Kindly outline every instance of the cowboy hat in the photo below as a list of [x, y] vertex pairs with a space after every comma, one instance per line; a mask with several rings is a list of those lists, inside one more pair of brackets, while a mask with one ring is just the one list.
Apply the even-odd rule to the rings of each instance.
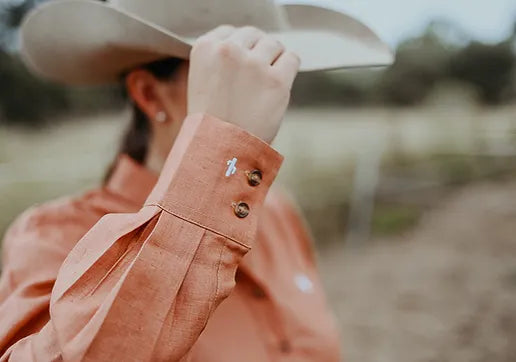
[[357, 20], [345, 14], [315, 5], [291, 4], [279, 5], [271, 0], [110, 0], [103, 2], [92, 0], [54, 0], [38, 6], [27, 15], [21, 26], [21, 57], [31, 70], [44, 78], [68, 84], [102, 84], [116, 81], [121, 73], [139, 65], [168, 57], [188, 58], [192, 44], [198, 36], [221, 24], [231, 24], [236, 26], [253, 25], [270, 33], [301, 58], [301, 71], [306, 71], [371, 66], [382, 66], [391, 64], [393, 59], [392, 53], [373, 31]]

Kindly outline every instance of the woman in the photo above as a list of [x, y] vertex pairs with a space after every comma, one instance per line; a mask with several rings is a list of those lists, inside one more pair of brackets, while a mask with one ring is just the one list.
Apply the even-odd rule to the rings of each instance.
[[[339, 20], [354, 29], [331, 41], [349, 42], [352, 33], [359, 39], [363, 57], [336, 52], [326, 63], [304, 51], [298, 56], [288, 48], [295, 36], [287, 36], [282, 10], [266, 1], [217, 1], [213, 9], [200, 1], [154, 1], [126, 0], [107, 5], [88, 1], [59, 1], [39, 8], [28, 17], [22, 29], [23, 55], [29, 67], [45, 77], [73, 84], [109, 82], [122, 75], [136, 113], [117, 162], [104, 185], [81, 196], [62, 199], [27, 210], [10, 228], [3, 243], [3, 270], [0, 286], [0, 352], [2, 361], [259, 361], [280, 360], [335, 361], [339, 359], [338, 337], [316, 272], [309, 237], [296, 212], [280, 194], [269, 190], [283, 159], [270, 145], [278, 130], [289, 100], [291, 86], [301, 64], [310, 69], [386, 63], [390, 60], [383, 47], [367, 28], [340, 14], [321, 9], [304, 16], [313, 28], [313, 14], [328, 14], [320, 23]], [[190, 46], [185, 38], [201, 31], [205, 33]], [[217, 26], [228, 22], [251, 27]], [[299, 17], [305, 8], [291, 8]]]

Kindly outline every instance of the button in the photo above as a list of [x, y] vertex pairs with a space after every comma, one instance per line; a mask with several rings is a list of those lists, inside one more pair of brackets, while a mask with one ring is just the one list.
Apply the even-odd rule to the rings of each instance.
[[281, 352], [287, 354], [285, 353], [290, 353], [292, 349], [291, 344], [286, 340], [282, 340], [280, 343], [279, 347]]
[[247, 217], [250, 211], [248, 204], [240, 201], [241, 202], [235, 203], [233, 203], [234, 211], [235, 215], [240, 218], [244, 218]]
[[259, 170], [254, 170], [252, 171], [248, 171], [246, 172], [248, 179], [248, 181], [249, 185], [254, 186], [252, 187], [260, 185], [262, 179], [262, 172]]

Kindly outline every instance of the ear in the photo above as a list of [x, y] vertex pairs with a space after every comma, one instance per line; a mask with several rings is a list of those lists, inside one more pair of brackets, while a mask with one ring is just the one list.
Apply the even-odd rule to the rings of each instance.
[[132, 99], [137, 105], [146, 115], [149, 120], [155, 120], [158, 113], [163, 112], [165, 108], [162, 102], [159, 80], [157, 80], [149, 71], [142, 69], [135, 69], [126, 76], [126, 87], [129, 94]]

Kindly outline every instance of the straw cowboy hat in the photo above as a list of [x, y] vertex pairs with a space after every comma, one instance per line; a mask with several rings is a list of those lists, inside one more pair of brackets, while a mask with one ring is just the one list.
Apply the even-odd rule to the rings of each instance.
[[369, 66], [383, 66], [392, 63], [393, 57], [389, 49], [372, 30], [357, 20], [343, 13], [313, 5], [291, 4], [279, 5], [271, 0], [110, 0], [106, 2], [91, 0], [54, 0], [36, 7], [25, 19], [21, 28], [21, 55], [29, 68], [42, 77], [67, 84], [102, 84], [116, 81], [121, 73], [138, 65], [168, 57], [188, 59], [191, 47], [197, 37], [221, 24], [231, 24], [236, 26], [253, 25], [270, 33], [301, 57], [301, 71], [307, 71]]

